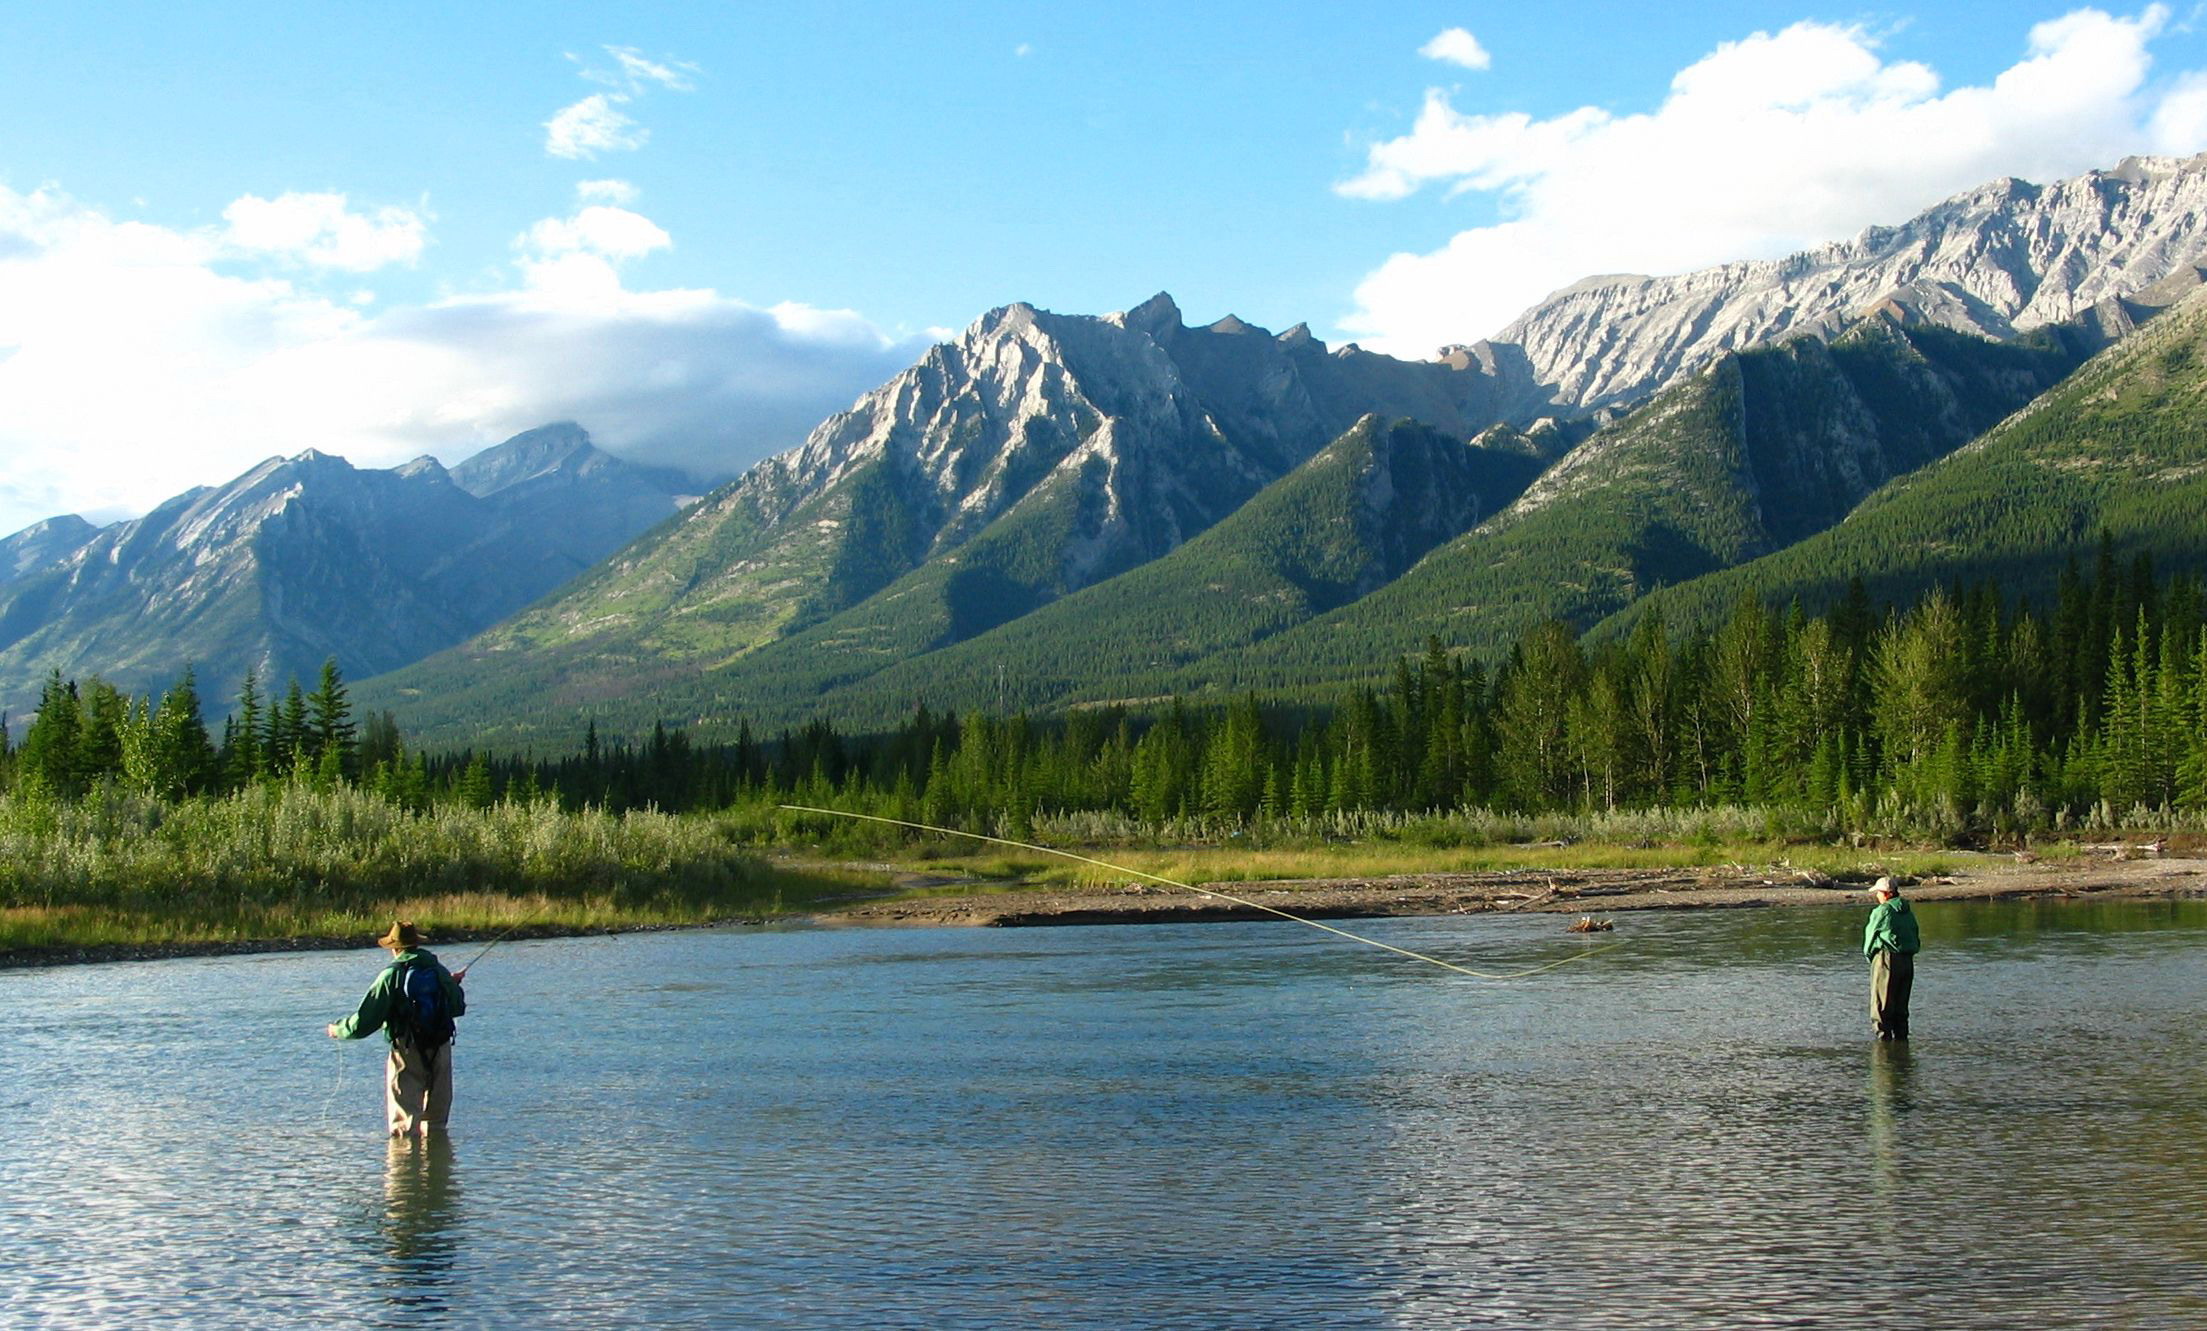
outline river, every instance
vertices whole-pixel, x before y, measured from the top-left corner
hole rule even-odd
[[[1613,940],[1626,946],[1514,982],[1475,981],[1287,923],[999,930],[747,929],[505,944],[476,967],[457,1054],[458,1105],[446,1144],[387,1146],[380,1121],[381,1038],[339,1046],[320,1031],[356,1001],[380,961],[373,949],[1,972],[0,1323],[10,1327],[206,1326],[955,1328],[1808,1327],[2207,1326],[2207,903],[1927,904],[1911,1046],[1869,1040],[1858,909],[1637,913],[1591,944],[1546,915],[1364,921],[1372,936],[1484,970],[1522,969]]]

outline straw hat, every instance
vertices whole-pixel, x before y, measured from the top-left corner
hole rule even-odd
[[[411,921],[394,921],[390,931],[377,941],[379,946],[402,950],[416,946],[424,940],[425,934]]]

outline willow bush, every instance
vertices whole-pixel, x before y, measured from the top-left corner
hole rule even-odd
[[[470,809],[447,805],[416,813],[356,787],[312,788],[301,781],[258,784],[226,796],[170,801],[106,786],[72,802],[21,791],[0,797],[0,907],[94,907],[151,914],[280,907],[347,910],[384,902],[475,893],[636,906],[674,900],[751,901],[771,897],[785,882],[712,820],[639,811],[564,810],[550,799]]]

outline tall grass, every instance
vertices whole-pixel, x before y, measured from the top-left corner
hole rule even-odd
[[[0,949],[101,944],[353,936],[405,915],[433,923],[444,936],[523,924],[549,929],[582,929],[771,914],[851,883],[778,869],[736,843],[714,819],[646,813],[563,812],[553,801],[501,804],[479,811],[446,806],[419,814],[354,788],[317,791],[297,782],[257,786],[227,797],[171,802],[107,788],[71,803],[21,793],[0,797]]]
[[[1865,881],[1883,872],[1922,874],[1950,871],[1960,856],[1907,837],[1856,838],[1797,810],[1753,806],[1517,814],[1480,808],[1421,814],[1369,810],[1304,818],[1188,817],[1149,823],[1114,812],[1039,813],[1024,830],[1006,821],[984,830],[992,835],[1080,852],[1120,866],[1191,883],[1565,869],[1686,869],[1734,864],[1772,866]],[[782,827],[769,832],[756,817],[730,826],[744,837],[780,834],[784,841],[808,842],[821,853],[869,853],[1002,884],[1087,885],[1124,880],[1110,869],[954,836],[940,836],[817,815],[784,814]]]

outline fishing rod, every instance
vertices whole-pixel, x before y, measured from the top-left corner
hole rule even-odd
[[[504,941],[519,929],[542,915],[555,903],[548,897],[533,911],[519,920],[495,937],[461,967],[452,973],[456,981],[462,977],[491,950]]]
[[[1388,943],[1250,899],[1049,846],[904,820],[819,807],[781,804],[783,810],[847,818],[966,838],[1053,855],[1265,912],[1346,939],[1436,966],[1465,976],[1487,980],[1511,980],[1530,976],[1603,953],[1625,945],[1623,940],[1519,971],[1500,973],[1482,971]]]

